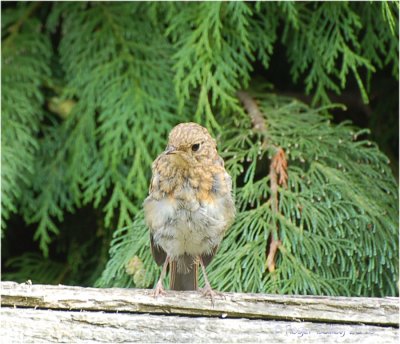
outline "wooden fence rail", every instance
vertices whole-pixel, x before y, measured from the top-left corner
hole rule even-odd
[[[216,299],[214,308],[210,301],[196,292],[169,292],[164,296],[153,298],[151,290],[110,288],[104,289],[63,286],[19,284],[12,282],[1,282],[1,334],[2,343],[42,343],[54,342],[77,343],[106,343],[137,342],[144,343],[185,342],[218,343],[224,342],[293,343],[398,343],[399,335],[399,307],[398,298],[361,298],[275,295],[234,293],[224,293]]]

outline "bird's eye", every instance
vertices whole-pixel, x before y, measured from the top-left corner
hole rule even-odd
[[[193,144],[191,148],[193,152],[195,152],[199,150],[200,146],[200,144]]]

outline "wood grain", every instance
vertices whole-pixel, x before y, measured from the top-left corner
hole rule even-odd
[[[2,326],[0,332],[2,343],[49,343],[53,342],[76,343],[211,343],[316,343],[369,343],[373,344],[382,343],[398,343],[398,329],[367,325],[349,325],[303,322],[268,321],[257,319],[232,319],[224,318],[167,316],[150,314],[112,313],[82,311],[84,312],[12,308],[2,309],[0,317]]]
[[[235,293],[223,293],[221,297],[216,299],[215,306],[197,292],[168,292],[165,296],[154,298],[151,290],[114,288],[104,289],[63,286],[18,284],[13,282],[1,282],[1,342],[8,343],[33,342],[37,343],[60,342],[94,343],[139,342],[229,342],[246,343],[253,342],[286,343],[298,342],[305,343],[350,343],[354,342],[371,343],[397,343],[399,334],[398,323],[399,306],[397,298],[367,298],[296,296]]]

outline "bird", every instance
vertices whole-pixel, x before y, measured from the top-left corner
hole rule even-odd
[[[213,304],[216,293],[211,287],[206,271],[206,266],[210,263],[217,251],[226,231],[233,223],[236,211],[232,189],[232,179],[224,167],[224,161],[218,154],[216,141],[210,134],[206,128],[196,123],[191,122],[177,124],[169,134],[166,149],[154,161],[152,165],[152,176],[149,188],[149,194],[143,203],[145,220],[150,232],[150,243],[152,255],[156,263],[163,266],[159,279],[154,290],[154,296],[165,295],[163,283],[168,267],[170,271],[170,290],[198,290],[198,267],[201,266],[205,284],[201,294],[210,297]]]

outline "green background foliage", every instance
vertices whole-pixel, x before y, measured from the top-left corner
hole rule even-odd
[[[208,270],[212,285],[220,290],[337,295],[398,295],[398,186],[393,174],[397,168],[397,160],[398,119],[398,3],[318,2],[198,2],[38,3],[2,4],[2,123],[1,152],[2,258],[3,278],[21,281],[30,279],[35,283],[57,283],[101,286],[152,287],[159,271],[150,255],[148,234],[143,222],[142,203],[147,194],[151,163],[164,148],[169,130],[178,122],[193,121],[206,125],[219,141],[219,149],[234,180],[238,216]],[[280,188],[279,213],[271,211],[269,165],[275,149],[261,145],[263,139],[286,150],[289,166],[288,188]],[[257,100],[267,127],[264,133],[254,132],[249,118],[236,96],[239,89],[246,89]],[[269,273],[266,268],[267,240],[272,234],[283,240],[277,254],[276,271]]]

